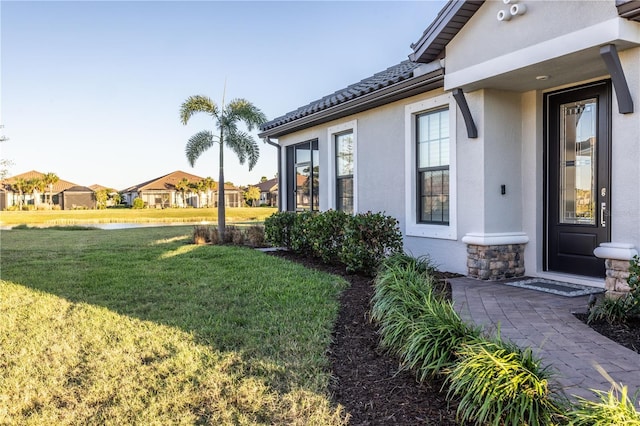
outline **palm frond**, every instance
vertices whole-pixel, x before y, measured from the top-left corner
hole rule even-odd
[[[233,99],[225,108],[226,115],[230,124],[239,120],[245,123],[249,131],[252,131],[254,127],[258,127],[267,121],[266,115],[257,107],[247,100],[243,99]]]
[[[216,142],[214,135],[209,131],[201,131],[192,136],[187,143],[185,151],[189,164],[193,167],[197,159]]]
[[[259,146],[252,136],[244,132],[238,131],[227,133],[225,141],[228,147],[232,149],[236,154],[241,164],[243,164],[248,159],[249,170],[253,169],[257,162],[259,157]]]
[[[180,119],[185,126],[189,120],[195,113],[202,112],[206,113],[216,118],[218,117],[218,106],[208,97],[201,95],[194,95],[196,96],[191,96],[180,106]]]

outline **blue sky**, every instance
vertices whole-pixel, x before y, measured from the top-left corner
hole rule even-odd
[[[126,2],[34,2],[0,1],[1,38],[0,115],[1,132],[10,139],[0,145],[1,158],[12,160],[9,176],[32,170],[56,173],[60,178],[82,185],[102,184],[118,190],[178,170],[218,179],[217,147],[209,150],[190,168],[183,150],[190,135],[212,127],[207,115],[195,116],[186,127],[179,122],[178,111],[181,103],[190,95],[203,94],[220,103],[225,82],[227,99],[247,98],[272,119],[407,59],[411,42],[415,42],[444,5],[444,1],[384,2],[351,1],[347,2],[231,2],[211,1],[181,2],[148,1]],[[277,170],[276,149],[260,141],[260,161],[251,173],[231,153],[225,157],[225,179],[241,186],[259,181],[261,176],[273,177]]]

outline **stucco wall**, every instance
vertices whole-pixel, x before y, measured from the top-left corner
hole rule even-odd
[[[640,47],[619,52],[620,58],[634,103],[634,114],[619,114],[614,90],[612,112],[612,154],[611,223],[612,241],[619,243],[631,243],[640,251]]]
[[[442,95],[444,91],[440,89],[428,93],[416,96],[371,110],[288,135],[281,137],[278,143],[284,147],[314,139],[318,140],[320,163],[320,210],[326,210],[329,204],[327,187],[332,184],[333,176],[329,176],[329,162],[334,159],[329,157],[327,129],[351,121],[357,121],[357,199],[358,212],[375,211],[391,215],[399,220],[401,231],[405,233],[405,197],[414,195],[405,194],[405,105]],[[416,256],[428,254],[441,269],[466,274],[466,245],[460,241],[460,236],[455,240],[436,239],[417,237],[405,237],[405,249]],[[473,200],[481,186],[477,179],[471,178],[475,186],[465,190],[466,198],[458,197],[458,212]],[[455,109],[458,115],[456,131],[460,139],[466,139],[466,132],[463,119]],[[465,156],[469,158],[470,167],[477,167],[478,154],[481,150],[476,149],[468,152]],[[286,149],[282,149],[282,162],[286,165]],[[456,151],[460,153],[463,149],[461,144]],[[285,170],[282,177],[286,178]]]
[[[513,17],[510,21],[499,22],[496,17],[499,10],[507,10],[509,6],[500,1],[487,1],[448,45],[446,49],[446,64],[447,72],[453,72],[520,49],[576,31],[618,16],[614,1],[549,1],[521,0],[517,3],[526,5],[527,10],[524,15]]]
[[[543,130],[543,94],[539,91],[529,91],[521,95],[522,139],[521,163],[522,167],[522,218],[523,230],[530,240],[525,247],[525,274],[533,275],[542,270],[543,264],[542,254],[543,250],[544,191],[543,146],[544,141]]]
[[[520,110],[520,94],[516,93],[487,90],[485,94],[484,111],[484,128],[485,160],[484,211],[485,209],[484,232],[488,233],[517,232],[522,230],[522,188],[521,165],[522,121]],[[505,185],[505,195],[501,194],[501,185]]]

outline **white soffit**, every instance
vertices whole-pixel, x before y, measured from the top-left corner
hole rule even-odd
[[[600,46],[611,43],[616,44],[619,51],[640,45],[640,26],[636,23],[620,18],[614,18],[598,24],[531,46],[492,59],[466,68],[448,73],[445,70],[445,90],[451,90],[455,88],[463,88],[468,91],[484,88],[492,88],[521,91],[544,88],[548,85],[556,85],[608,74],[606,67],[599,54]],[[535,75],[549,75],[554,79],[547,82],[535,81]]]

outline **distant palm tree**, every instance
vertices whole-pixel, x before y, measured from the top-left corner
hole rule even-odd
[[[53,185],[55,185],[59,180],[59,178],[55,173],[49,172],[45,174],[44,174],[42,178],[49,190],[49,198],[48,202],[51,206],[52,202],[52,197]]]
[[[45,181],[41,178],[34,178],[30,180],[33,185],[33,189],[32,189],[34,197],[34,203],[36,206],[40,204],[40,202],[45,193],[46,185]]]
[[[216,182],[210,177],[207,177],[201,181],[203,190],[205,192],[206,196],[206,206],[209,207],[211,206],[211,192],[216,190],[218,186]]]
[[[197,195],[197,201],[198,199],[197,205],[199,208],[203,207],[202,196],[203,191],[204,193],[204,185],[202,180],[194,182],[190,182],[189,185],[190,189]]]
[[[188,179],[187,178],[183,178],[175,184],[175,190],[181,193],[183,207],[186,207],[186,201],[185,196],[186,192],[190,189],[190,184]]]
[[[181,122],[186,125],[191,117],[196,113],[201,112],[208,114],[213,119],[218,135],[214,135],[210,130],[201,131],[190,138],[186,146],[186,156],[192,168],[197,159],[217,142],[220,146],[219,154],[218,229],[220,240],[224,241],[225,227],[224,158],[223,152],[225,144],[235,152],[242,165],[247,158],[250,171],[255,165],[259,157],[259,147],[251,135],[238,129],[238,122],[243,122],[249,131],[267,121],[263,112],[247,100],[241,99],[236,99],[225,105],[223,96],[221,107],[205,96],[197,95],[189,97],[181,106],[180,113]]]
[[[22,210],[23,202],[24,204],[24,199],[23,194],[27,191],[28,187],[27,182],[24,178],[17,178],[12,185],[13,190],[18,192],[19,194],[18,202],[19,206],[19,209]]]

